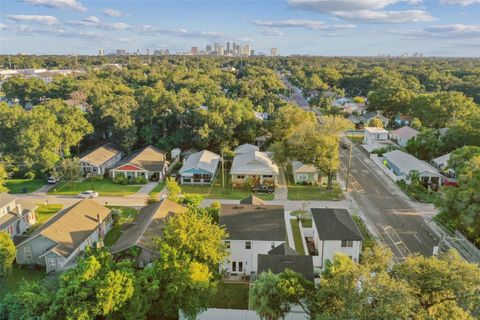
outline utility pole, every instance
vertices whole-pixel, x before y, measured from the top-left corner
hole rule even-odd
[[[224,153],[222,149],[221,159],[222,163],[222,188],[225,189],[225,178],[224,157]]]
[[[349,154],[348,166],[347,170],[346,183],[346,190],[344,191],[348,192],[349,180],[351,164],[352,153],[353,143],[350,143]]]

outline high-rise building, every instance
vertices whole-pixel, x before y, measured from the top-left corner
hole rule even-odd
[[[242,50],[241,54],[246,56],[250,56],[251,52],[251,48],[250,45],[246,44],[248,45],[244,45],[242,48]]]
[[[104,56],[104,49],[99,49],[98,52],[98,56]]]
[[[116,49],[116,55],[126,55],[126,50],[124,49]]]
[[[206,45],[206,52],[209,53],[212,51],[212,46],[210,45]]]
[[[270,56],[274,57],[278,55],[278,49],[276,48],[271,48],[270,51]]]
[[[231,49],[230,42],[227,42],[226,45],[226,52],[227,54],[231,53]]]
[[[150,55],[150,51],[147,47],[146,51],[146,55],[149,56]]]
[[[191,54],[194,55],[198,55],[199,51],[198,52],[198,47],[194,46],[192,46],[191,49]]]

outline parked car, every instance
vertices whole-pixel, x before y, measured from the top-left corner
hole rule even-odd
[[[99,196],[99,193],[91,190],[87,190],[77,195],[77,198],[95,198]]]
[[[274,192],[274,188],[273,186],[265,185],[256,185],[252,190],[253,192],[258,193],[267,193],[269,194]]]
[[[53,176],[48,177],[47,182],[49,184],[55,184],[59,181],[58,180],[55,176],[51,175]]]

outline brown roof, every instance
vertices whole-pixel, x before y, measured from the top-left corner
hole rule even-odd
[[[87,162],[91,165],[100,166],[108,161],[122,152],[119,147],[118,147],[112,143],[107,143],[89,152],[83,156],[80,160],[86,162]]]
[[[93,199],[85,199],[66,209],[61,211],[36,230],[27,241],[40,234],[46,238],[50,239],[58,244],[55,249],[56,252],[65,257],[70,256],[80,244],[84,242],[97,228],[99,224],[96,218],[99,214],[101,223],[111,214],[111,210],[101,205]]]
[[[131,164],[141,168],[147,171],[154,172],[159,172],[163,170],[166,159],[166,152],[159,149],[153,146],[149,146],[137,151],[124,159],[118,164],[117,163],[116,169],[122,166],[127,164]]]
[[[154,239],[162,235],[162,231],[164,226],[165,218],[176,213],[183,213],[187,211],[187,208],[171,201],[167,199],[163,199],[162,201],[142,208],[138,216],[135,218],[134,225],[125,231],[111,248],[111,253],[116,253],[127,249],[136,245],[156,252],[156,250]]]
[[[0,216],[0,230],[6,228],[13,223],[14,223],[30,212],[36,209],[37,207],[36,205],[26,200],[22,199],[18,199],[18,198],[5,193],[0,193],[0,208],[4,206],[12,201],[16,200],[14,205],[21,204],[22,214],[20,217],[16,213],[16,207],[11,210],[5,214]]]

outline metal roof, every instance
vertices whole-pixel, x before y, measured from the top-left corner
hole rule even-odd
[[[424,161],[420,160],[412,155],[399,150],[395,150],[386,153],[382,156],[393,164],[404,173],[408,175],[411,171],[415,170],[419,172],[429,172],[438,176],[442,176],[438,169],[434,167],[428,163]]]
[[[230,174],[251,175],[256,175],[260,174],[267,175],[278,175],[279,171],[277,165],[275,165],[266,153],[261,152],[257,151],[253,151],[248,153],[235,155],[233,160],[231,169]]]
[[[193,169],[201,169],[205,171],[209,172],[213,174],[216,172],[220,159],[220,155],[214,153],[207,150],[204,150],[191,155],[187,159],[183,164],[179,172],[181,174],[186,171]]]

